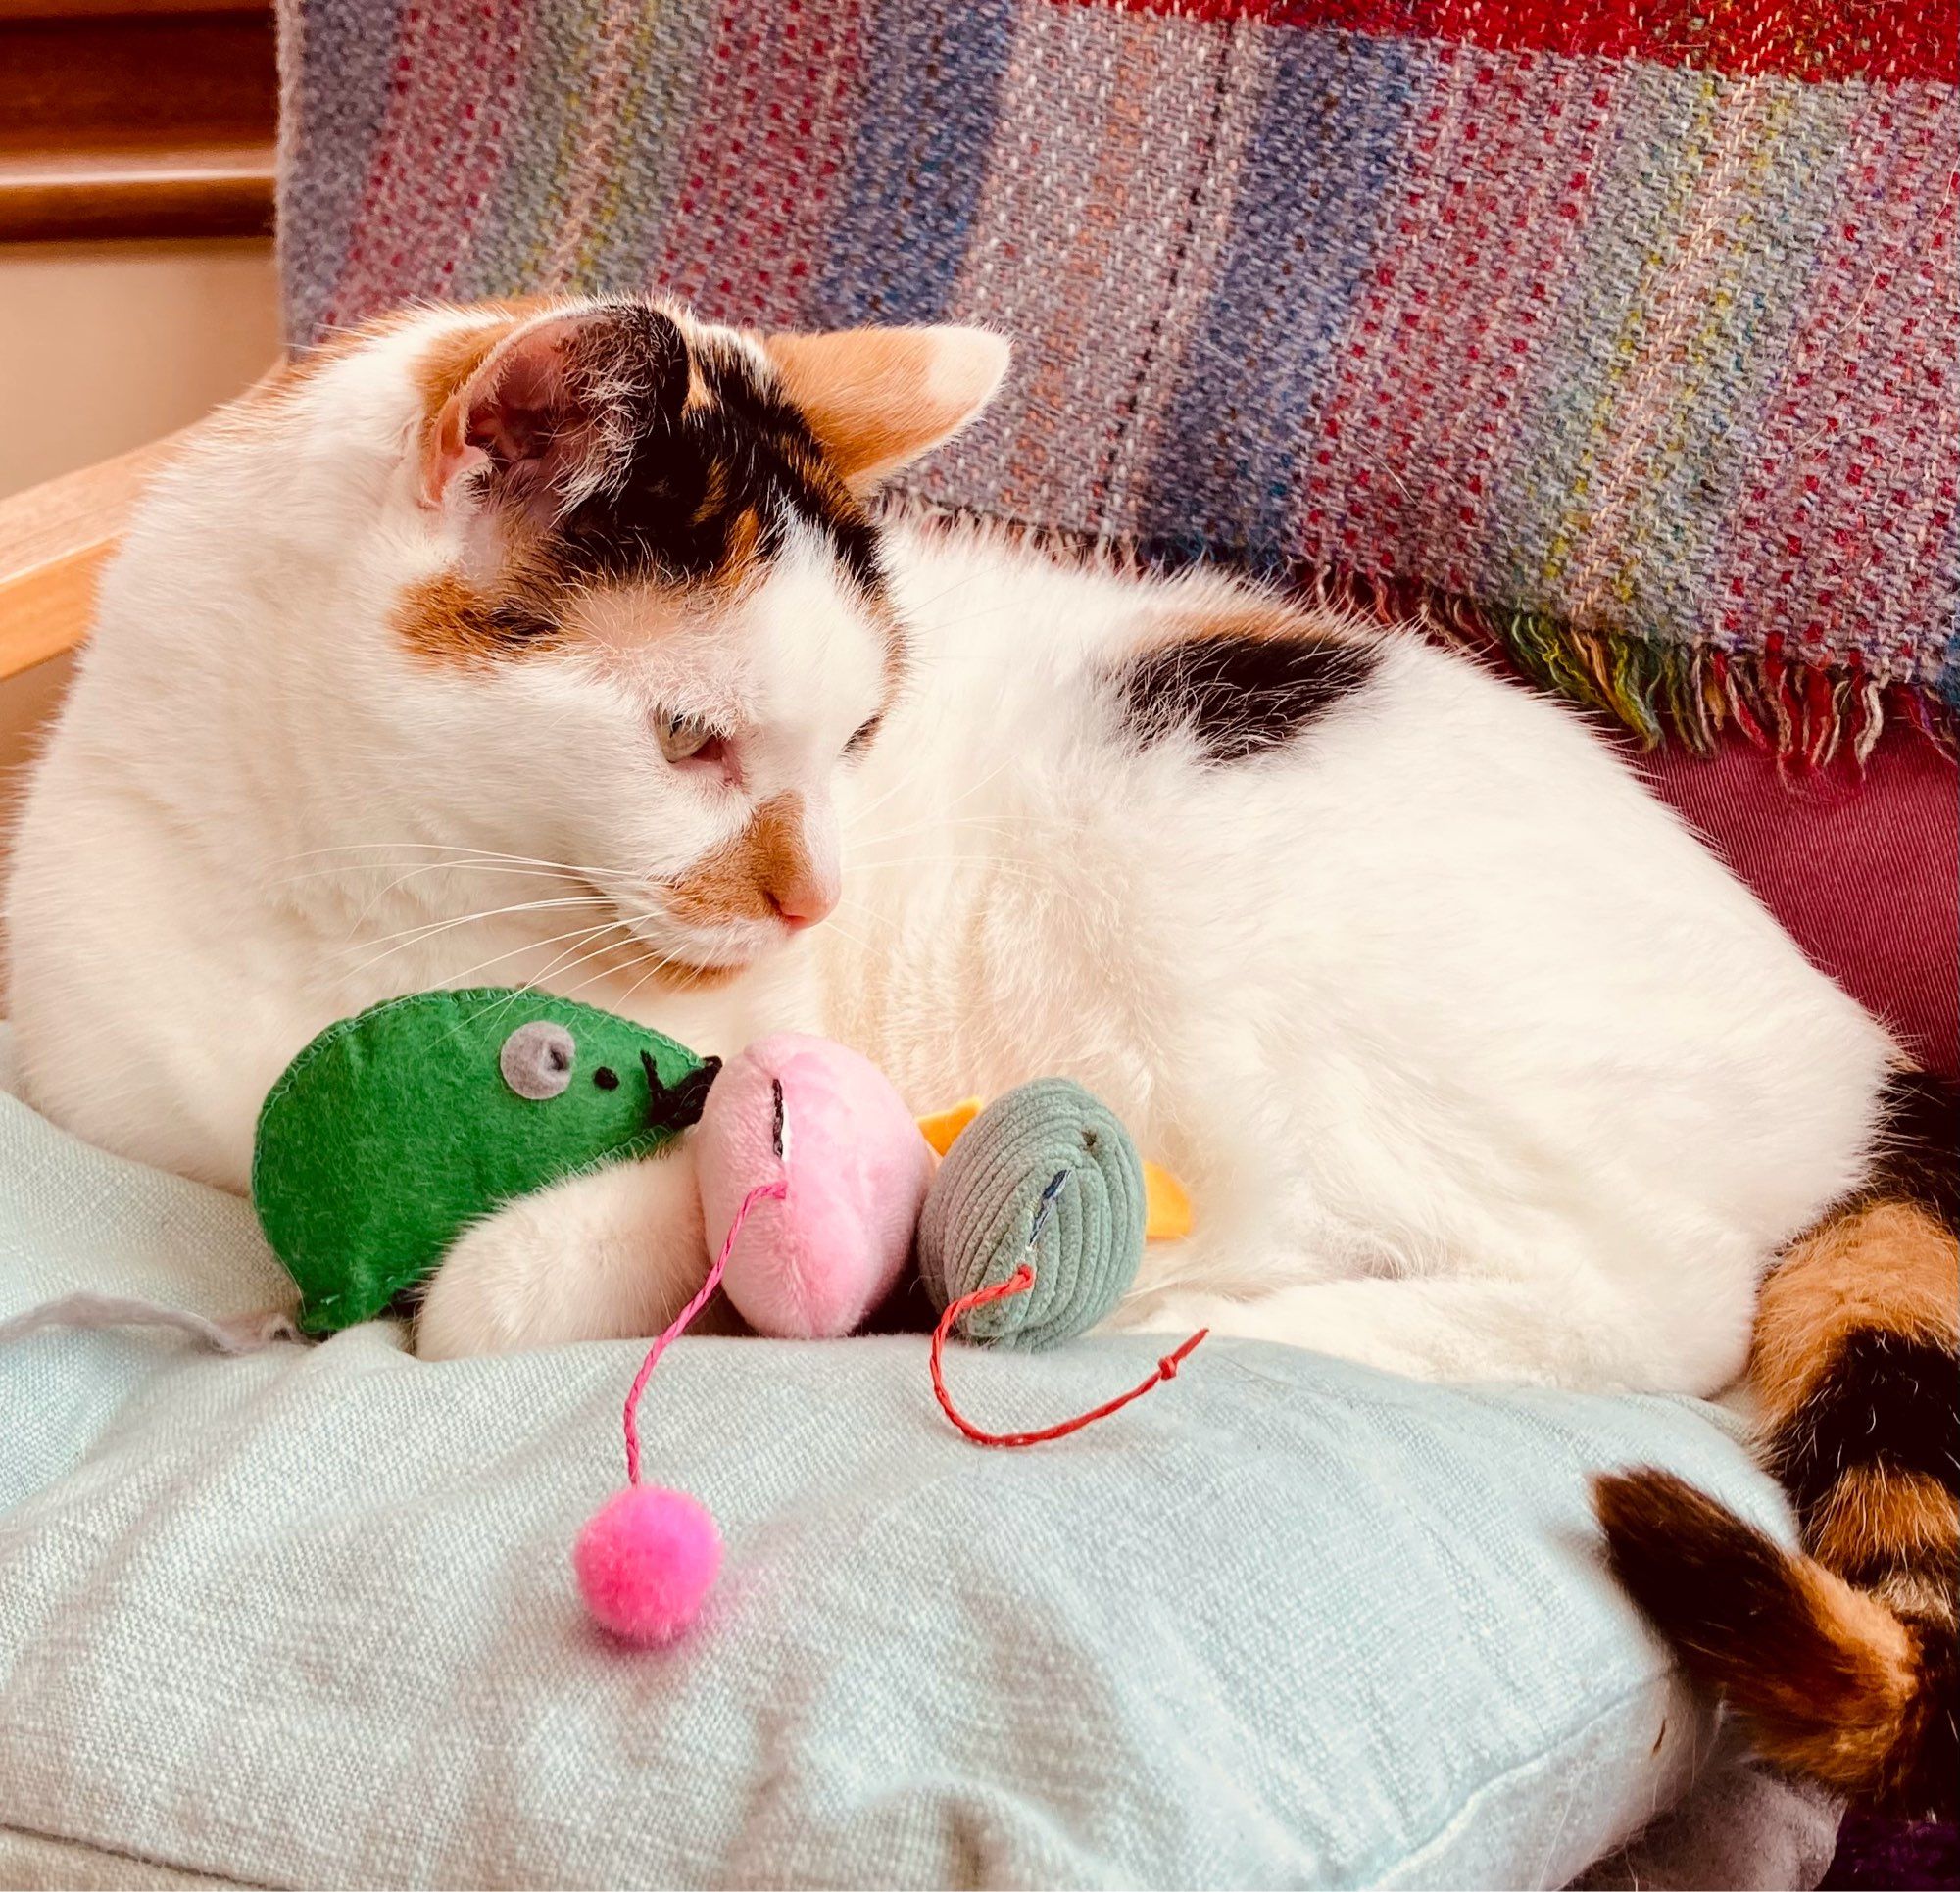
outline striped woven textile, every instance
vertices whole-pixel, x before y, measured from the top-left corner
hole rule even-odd
[[[292,335],[302,343],[404,299],[545,287],[661,287],[718,319],[778,326],[974,318],[1012,332],[1021,352],[1010,387],[983,423],[915,477],[915,497],[1050,531],[1125,542],[1154,556],[1217,555],[1503,642],[1534,673],[1657,738],[1671,728],[1705,749],[1725,722],[1810,761],[1869,749],[1888,708],[1945,728],[1960,698],[1960,317],[1954,222],[1960,106],[1955,0],[289,0],[282,232]]]

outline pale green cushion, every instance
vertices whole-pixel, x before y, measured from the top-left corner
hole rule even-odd
[[[407,1357],[392,1327],[363,1326],[318,1348],[214,1359],[175,1334],[42,1332],[0,1350],[0,1826],[256,1882],[314,1885],[966,1884],[1558,1885],[1681,1792],[1711,1730],[1597,1566],[1584,1501],[1588,1468],[1657,1458],[1773,1522],[1782,1507],[1722,1422],[1694,1404],[1427,1389],[1278,1347],[1209,1341],[1175,1383],[1090,1433],[1028,1453],[985,1452],[957,1437],[933,1406],[918,1339],[809,1343],[686,1339],[662,1364],[642,1413],[651,1472],[709,1502],[729,1541],[724,1581],[694,1638],[673,1654],[625,1653],[584,1621],[566,1564],[575,1528],[620,1480],[619,1406],[639,1350],[623,1344],[433,1366]],[[261,1304],[282,1287],[242,1202],[87,1150],[0,1095],[0,1318],[77,1286],[163,1296],[214,1314]],[[1092,1337],[1046,1355],[960,1353],[952,1365],[966,1409],[996,1426],[1050,1420],[1135,1382],[1157,1348]]]

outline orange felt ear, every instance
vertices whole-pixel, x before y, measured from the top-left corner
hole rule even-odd
[[[940,325],[915,327],[868,327],[809,335],[777,334],[763,340],[786,394],[796,404],[847,483],[862,491],[961,429],[991,399],[1006,370],[1011,347],[1006,339],[980,328]]]
[[[1157,1164],[1147,1160],[1142,1165],[1145,1185],[1147,1239],[1179,1239],[1189,1236],[1193,1227],[1193,1212],[1188,1194],[1177,1178]]]
[[[944,1157],[956,1140],[980,1112],[981,1104],[979,1097],[969,1097],[943,1111],[916,1119],[920,1132],[937,1155]]]

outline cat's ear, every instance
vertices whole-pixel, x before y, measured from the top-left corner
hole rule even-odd
[[[861,492],[963,428],[993,397],[1007,368],[1011,347],[1005,338],[981,328],[943,325],[912,327],[870,327],[816,334],[776,334],[762,341],[783,386],[847,482]]]
[[[449,387],[436,386],[423,436],[420,494],[425,505],[439,507],[460,476],[480,471],[490,501],[545,524],[598,489],[629,459],[633,440],[649,426],[675,420],[687,399],[691,366],[686,340],[670,317],[644,306],[618,303],[514,320],[505,330],[467,331],[454,346],[465,358],[448,373]],[[473,338],[479,347],[473,364],[465,354]]]

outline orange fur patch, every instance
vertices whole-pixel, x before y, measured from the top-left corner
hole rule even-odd
[[[1862,1465],[1846,1470],[1808,1520],[1810,1547],[1819,1560],[1837,1571],[1856,1571],[1876,1560],[1891,1559],[1903,1564],[1953,1558],[1960,1550],[1960,1502],[1934,1478],[1878,1465]]]
[[[1792,1245],[1764,1286],[1757,1316],[1750,1378],[1771,1427],[1789,1416],[1820,1383],[1846,1337],[1863,1329],[1881,1329],[1950,1345],[1960,1339],[1960,1241],[1925,1209],[1904,1201],[1880,1201],[1834,1214]]]
[[[1772,1662],[1754,1671],[1751,1713],[1764,1751],[1780,1763],[1847,1786],[1862,1785],[1884,1768],[1897,1739],[1904,1711],[1918,1684],[1917,1651],[1911,1634],[1888,1609],[1814,1563],[1791,1559],[1793,1582],[1812,1623],[1813,1658],[1782,1670]]]
[[[1327,629],[1276,601],[1255,603],[1236,599],[1211,609],[1184,608],[1154,613],[1149,622],[1149,632],[1140,642],[1142,649],[1207,639],[1226,641],[1268,642],[1305,635],[1327,637]]]
[[[854,487],[864,488],[956,432],[991,396],[1005,363],[1004,349],[958,330],[869,327],[816,334],[777,334],[761,338],[787,395],[797,405],[839,474]]]
[[[804,799],[797,792],[786,792],[758,806],[745,829],[683,875],[666,884],[671,911],[687,923],[707,925],[735,920],[767,920],[776,916],[778,900],[793,904],[816,877],[806,841]]]
[[[393,615],[393,627],[412,653],[434,664],[473,666],[508,660],[552,646],[551,619],[520,605],[522,590],[514,587],[501,597],[485,596],[454,572],[443,572],[404,589]],[[540,634],[526,636],[520,626],[534,624]]]
[[[406,588],[392,617],[396,632],[412,652],[430,661],[446,664],[481,662],[493,654],[482,649],[480,636],[481,606],[474,591],[454,573],[442,573]]]
[[[1649,1468],[1595,1480],[1594,1498],[1614,1574],[1701,1683],[1720,1691],[1742,1715],[1763,1753],[1849,1792],[1869,1790],[1894,1767],[1920,1678],[1919,1649],[1912,1634],[1889,1610],[1806,1557],[1788,1554],[1756,1528],[1673,1475]]]
[[[739,586],[754,573],[762,534],[762,523],[760,513],[752,507],[746,509],[730,522],[724,558],[717,578],[724,585]]]
[[[433,338],[414,368],[413,375],[426,421],[432,423],[477,373],[492,351],[513,332],[517,323],[513,319],[444,331]]]

